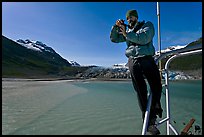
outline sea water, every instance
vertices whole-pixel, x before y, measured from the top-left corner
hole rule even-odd
[[[5,135],[11,134],[12,135],[140,135],[142,131],[142,118],[137,99],[137,95],[134,90],[131,81],[77,81],[73,82],[67,81],[60,81],[56,82],[52,81],[45,82],[41,81],[2,81],[2,134]],[[171,123],[179,133],[188,123],[192,117],[195,119],[194,125],[202,125],[202,80],[196,80],[192,81],[188,80],[186,81],[170,81],[170,103]],[[164,110],[163,115],[164,119],[166,115],[165,94],[165,90],[163,89],[161,101]],[[158,126],[162,134],[166,134],[166,124]]]

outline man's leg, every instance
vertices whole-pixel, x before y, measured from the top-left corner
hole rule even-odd
[[[145,76],[149,84],[152,94],[152,103],[150,113],[148,126],[148,130],[151,134],[155,135],[160,134],[160,131],[156,128],[155,123],[157,116],[155,115],[158,115],[161,119],[162,115],[162,111],[163,111],[161,107],[160,101],[162,89],[161,80],[160,76],[159,71],[156,64],[155,63],[153,58],[151,57],[146,57],[142,59],[141,58],[140,63],[142,68]]]
[[[153,114],[151,115],[153,119],[155,117],[154,114],[158,115],[161,119],[162,115],[162,111],[164,110],[162,110],[160,101],[161,97],[162,87],[160,74],[157,66],[155,63],[153,58],[151,57],[147,57],[149,58],[146,58],[140,61],[141,63],[142,68],[149,84],[152,94],[152,102],[151,111]]]
[[[142,117],[144,120],[144,117],[147,105],[147,86],[143,76],[142,69],[141,71],[140,64],[137,62],[138,61],[131,58],[130,57],[128,61],[129,69],[131,74],[133,86],[135,90],[137,93],[138,100],[139,106],[142,112]]]

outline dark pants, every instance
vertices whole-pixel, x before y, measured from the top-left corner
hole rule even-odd
[[[154,119],[155,121],[156,117],[156,115],[160,112],[156,112],[159,110],[160,111],[162,110],[160,102],[161,95],[162,89],[161,79],[160,75],[159,70],[152,56],[144,56],[146,57],[136,58],[138,59],[129,58],[128,62],[129,68],[131,74],[133,86],[135,90],[137,93],[139,105],[142,112],[143,119],[144,121],[144,117],[147,106],[147,93],[148,93],[146,84],[145,79],[146,78],[150,87],[150,89],[152,93],[152,103],[151,107],[149,120]],[[156,108],[157,105],[157,110]]]

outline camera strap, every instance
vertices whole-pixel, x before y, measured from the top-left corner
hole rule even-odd
[[[138,23],[135,27],[133,31],[136,33],[138,30],[142,28],[142,27],[145,23],[144,19],[142,22],[138,22]]]

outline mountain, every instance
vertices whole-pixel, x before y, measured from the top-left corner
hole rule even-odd
[[[113,69],[122,68],[127,68],[128,70],[128,63],[122,63],[118,64],[114,64],[112,67]]]
[[[196,54],[183,56],[173,59],[169,65],[169,70],[172,71],[171,73],[174,78],[174,76],[178,77],[177,76],[183,79],[202,79],[202,52],[198,54]],[[187,51],[191,51],[193,48],[197,48],[202,49],[202,37],[200,37],[200,38],[186,45],[182,46],[178,45],[179,46],[171,46],[161,51],[162,55],[164,53],[173,51],[176,49],[181,50],[186,49],[190,49]],[[170,55],[161,60],[161,64],[163,70],[164,67],[166,62],[172,55],[170,53]],[[158,54],[155,55],[158,56]]]
[[[40,52],[49,52],[54,54],[58,54],[50,47],[49,47],[45,44],[39,41],[35,41],[27,39],[25,40],[19,39],[15,41],[17,42],[17,43],[27,48],[28,49],[29,49]],[[78,66],[79,68],[80,64],[75,61],[72,60],[67,62],[72,66]]]
[[[60,75],[64,69],[67,73],[68,72],[71,66],[71,65],[67,60],[63,58],[50,47],[47,46],[41,42],[37,41],[25,40],[25,41],[21,39],[17,40],[16,42],[3,36],[2,37],[2,77],[40,77],[56,75]]]
[[[175,46],[170,46],[165,49],[161,50],[161,54],[164,53],[175,50],[180,49],[187,47],[187,45],[182,45],[184,46],[178,45],[173,45]],[[155,54],[157,57],[159,55],[159,51],[156,51]]]
[[[80,66],[80,64],[72,60],[68,61],[64,59],[50,47],[43,43],[39,41],[28,40],[30,39],[24,40],[20,39],[16,41],[11,40],[3,36],[2,37],[2,77],[40,78],[50,78],[50,77],[67,79],[68,78],[103,78],[107,79],[111,78],[115,78],[130,79],[130,73],[128,69],[127,63],[115,64],[109,68],[94,66]],[[172,61],[169,67],[171,72],[170,75],[171,79],[174,79],[176,77],[179,79],[194,79],[194,78],[198,79],[202,78],[202,52],[201,54],[185,56],[186,57],[179,57]],[[182,46],[178,45],[179,46],[171,46],[166,49],[162,50],[162,53],[175,50],[176,49],[180,49],[185,48],[189,46],[195,46],[203,43],[201,38],[187,45]],[[162,68],[164,68],[164,64],[170,56],[162,59]]]
[[[21,39],[19,39],[15,41],[22,46],[26,47],[28,49],[35,50],[33,51],[45,52],[49,52],[54,54],[58,54],[50,47],[49,47],[45,44],[39,41],[35,41],[27,39],[25,41]]]
[[[170,63],[169,67],[171,70],[184,71],[201,70],[202,68],[202,53],[199,54],[189,55],[178,57],[180,58],[176,58]],[[177,47],[177,49],[193,47],[194,45],[195,47],[200,45],[202,49],[202,37],[200,38],[199,39],[192,42],[186,45]],[[171,58],[171,55],[167,57],[162,60],[162,68],[164,68],[165,63],[170,56]],[[169,48],[168,48],[164,51],[168,51]],[[172,49],[173,50],[176,48]]]
[[[80,64],[75,61],[72,60],[68,62],[72,65],[70,66],[74,66],[77,67],[75,66],[79,67],[82,66]]]

